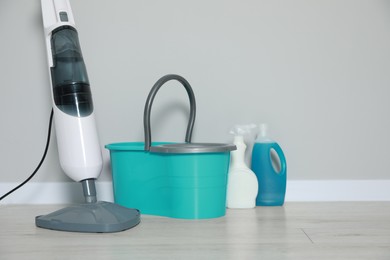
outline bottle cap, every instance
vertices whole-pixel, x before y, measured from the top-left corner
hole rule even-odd
[[[258,134],[256,140],[258,142],[273,142],[272,139],[269,138],[268,129],[268,124],[264,123],[260,123],[262,124],[259,124],[259,129]]]
[[[268,129],[268,125],[265,123],[263,123],[259,125],[259,137],[265,138],[266,136],[267,138]]]

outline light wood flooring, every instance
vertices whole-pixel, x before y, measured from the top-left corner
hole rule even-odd
[[[143,215],[141,217],[141,223],[133,229],[117,233],[103,234],[78,233],[55,231],[37,228],[34,221],[35,216],[49,213],[63,207],[62,205],[0,205],[0,259],[143,259],[277,259],[332,259],[369,259],[390,259],[390,202],[319,202],[295,203],[291,202],[282,207],[259,207],[247,210],[228,210],[225,217],[206,220],[185,220]]]

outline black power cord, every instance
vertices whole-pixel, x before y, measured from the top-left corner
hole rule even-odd
[[[48,132],[47,137],[46,146],[42,157],[41,160],[36,168],[32,174],[23,182],[16,187],[11,190],[2,196],[0,197],[0,201],[23,186],[33,178],[40,168],[44,161],[46,157],[48,150],[50,142],[51,132],[53,117],[53,108],[51,111],[49,122]]]

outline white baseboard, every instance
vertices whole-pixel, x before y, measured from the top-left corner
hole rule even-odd
[[[62,204],[79,203],[84,201],[82,185],[80,183],[72,182],[31,182],[33,183],[28,183],[16,191],[5,198],[0,203],[3,204]],[[113,202],[113,191],[111,182],[96,182],[96,187],[98,198],[97,200]],[[19,184],[17,183],[0,183],[0,192],[1,196]]]
[[[390,180],[292,180],[287,183],[286,201],[380,201],[390,201]],[[83,202],[82,187],[79,183],[63,182],[41,182],[37,183],[32,182],[27,184],[15,192],[4,199],[0,204],[68,204],[72,203]],[[113,202],[113,192],[111,182],[101,182],[97,181],[96,186],[99,200]],[[18,185],[18,183],[0,183],[0,195],[2,195]]]
[[[390,201],[390,180],[314,180],[295,180],[293,181],[288,181],[287,184],[286,201]]]

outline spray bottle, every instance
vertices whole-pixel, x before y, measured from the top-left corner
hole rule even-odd
[[[286,183],[287,169],[285,156],[280,146],[274,141],[267,136],[267,125],[262,123],[259,127],[259,133],[252,150],[252,162],[251,167],[257,177],[258,183],[258,194],[256,198],[256,206],[280,206],[284,204],[286,188]],[[280,164],[274,163],[278,161],[278,156]]]
[[[250,133],[251,130],[254,129],[255,125],[246,125],[242,126],[236,126],[232,129],[230,133],[235,135],[234,138],[234,143],[238,149],[231,152],[231,162],[228,175],[227,196],[227,208],[253,208],[256,206],[255,202],[258,190],[258,185],[256,176],[252,170],[246,165],[245,160],[245,152],[247,147],[244,141],[244,135]]]

